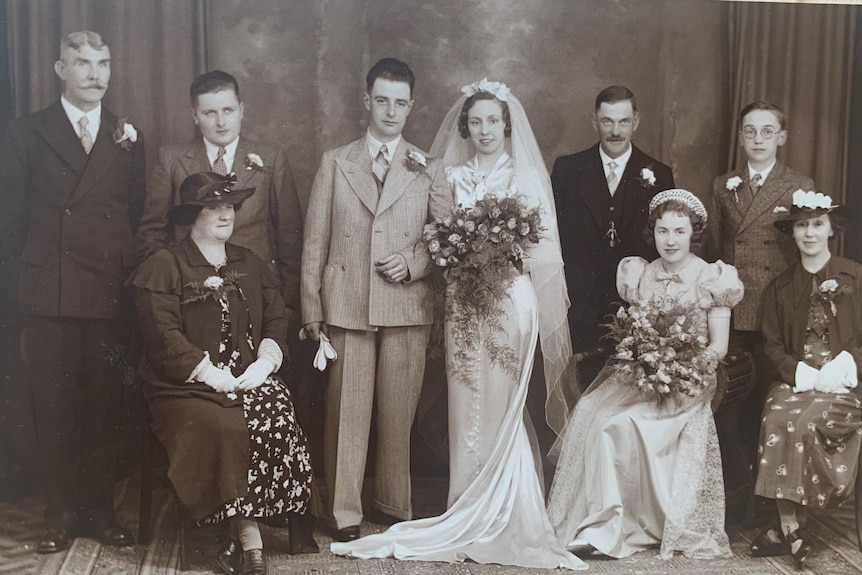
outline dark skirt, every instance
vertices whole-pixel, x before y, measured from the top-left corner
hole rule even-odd
[[[310,499],[312,476],[310,457],[305,436],[297,421],[289,390],[275,378],[270,378],[262,386],[238,395],[242,402],[229,406],[199,397],[177,398],[150,397],[154,433],[167,451],[170,463],[168,475],[179,500],[192,518],[200,523],[217,522],[236,515],[251,518],[273,518],[288,512],[304,512]]]
[[[841,500],[852,493],[858,469],[858,456],[862,439],[862,404],[855,393],[834,394],[815,391],[794,393],[791,386],[782,383],[772,386],[764,407],[759,450],[759,468],[754,494],[768,498],[790,500],[802,505],[820,508]]]

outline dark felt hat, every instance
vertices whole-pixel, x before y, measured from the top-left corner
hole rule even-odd
[[[188,176],[182,183],[180,187],[180,204],[173,209],[186,205],[194,205],[208,207],[229,204],[234,205],[242,202],[254,193],[255,188],[250,188],[237,190],[233,189],[237,179],[236,175],[232,173],[223,176],[213,172],[200,172]]]
[[[810,191],[806,192],[800,189],[794,192],[792,202],[789,213],[783,217],[772,222],[776,229],[788,235],[792,235],[793,225],[797,221],[815,218],[825,214],[833,213],[837,216],[848,217],[846,206],[832,204],[832,200],[830,196],[817,192]]]

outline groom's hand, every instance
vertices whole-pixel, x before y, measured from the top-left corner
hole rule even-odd
[[[306,337],[314,341],[320,341],[320,334],[322,333],[328,336],[326,324],[322,322],[312,322],[303,326],[303,329]]]
[[[409,274],[407,263],[403,255],[397,253],[389,256],[376,262],[375,267],[377,272],[382,274],[386,280],[392,283],[396,283],[408,280]]]

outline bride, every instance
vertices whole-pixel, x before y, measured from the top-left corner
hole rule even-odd
[[[544,236],[528,252],[522,274],[517,274],[500,306],[497,330],[482,326],[476,337],[493,337],[495,344],[509,347],[518,359],[514,373],[491,361],[483,341],[471,352],[455,349],[452,334],[454,321],[447,317],[447,373],[449,392],[450,486],[447,511],[441,516],[396,524],[385,532],[346,543],[332,543],[334,554],[365,558],[393,557],[406,560],[493,563],[533,568],[585,569],[587,565],[565,550],[557,540],[546,513],[535,442],[525,423],[525,404],[537,344],[540,340],[548,395],[547,412],[549,425],[559,432],[566,415],[564,371],[572,350],[565,316],[568,304],[549,176],[522,106],[504,84],[483,80],[463,88],[464,94],[449,111],[431,149],[433,155],[443,158],[455,202],[468,207],[487,195],[501,197],[517,193],[531,207],[540,208]]]

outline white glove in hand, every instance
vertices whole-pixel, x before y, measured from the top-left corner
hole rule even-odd
[[[237,378],[238,384],[238,388],[244,391],[252,389],[257,387],[264,383],[269,375],[274,371],[274,365],[272,361],[265,357],[260,357],[248,366],[242,375]]]
[[[815,389],[822,392],[829,393],[846,393],[851,389],[856,387],[858,383],[857,370],[855,361],[851,354],[843,350],[840,354],[825,364],[821,369],[815,382]]]
[[[819,373],[817,369],[803,362],[798,362],[795,374],[795,384],[793,391],[797,393],[814,390],[813,389]]]
[[[320,334],[320,343],[313,362],[314,367],[320,371],[325,371],[327,364],[327,360],[333,360],[337,359],[337,355],[328,338],[322,331]]]
[[[209,386],[219,393],[229,393],[235,391],[238,385],[238,381],[229,370],[216,368],[210,361],[203,368],[197,379]]]

